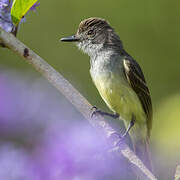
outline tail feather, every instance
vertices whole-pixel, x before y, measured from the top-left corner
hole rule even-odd
[[[139,142],[133,143],[135,153],[142,161],[148,169],[152,172],[153,172],[153,170],[151,158],[149,148],[149,140],[147,139],[148,140],[144,140]]]
[[[152,164],[150,153],[149,146],[149,137],[146,123],[140,123],[140,120],[139,122],[135,122],[134,126],[130,129],[129,133],[133,146],[134,151],[135,153],[141,160],[148,169],[153,173],[153,169]],[[126,120],[125,122],[125,126],[127,129],[128,125],[128,123]],[[144,179],[140,177],[137,174],[139,180],[139,179],[144,180]]]

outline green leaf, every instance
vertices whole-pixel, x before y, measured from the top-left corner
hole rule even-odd
[[[11,14],[12,22],[17,26],[22,18],[28,11],[37,1],[38,0],[14,0],[12,6],[11,10]]]

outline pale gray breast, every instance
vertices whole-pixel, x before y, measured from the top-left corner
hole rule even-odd
[[[123,66],[123,57],[120,57],[122,56],[115,54],[110,53],[112,52],[107,52],[105,53],[98,56],[97,55],[95,59],[91,59],[91,66],[90,71],[92,78],[95,83],[96,79],[100,79],[102,78],[107,80],[111,78],[113,74],[117,74],[118,75],[122,78],[124,79]]]

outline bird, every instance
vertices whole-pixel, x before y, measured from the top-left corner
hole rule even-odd
[[[125,50],[120,37],[111,26],[109,22],[102,18],[96,17],[90,17],[80,22],[77,32],[72,36],[61,38],[61,41],[66,42],[75,42],[79,49],[90,56],[90,73],[93,81],[101,97],[112,112],[112,113],[104,112],[96,108],[95,113],[99,113],[103,115],[106,115],[123,120],[126,130],[124,136],[129,135],[132,142],[134,151],[139,158],[143,161],[148,168],[152,171],[152,166],[149,151],[149,143],[152,126],[152,117],[153,113],[152,108],[152,102],[149,89],[146,82],[145,78],[140,66],[134,58]]]

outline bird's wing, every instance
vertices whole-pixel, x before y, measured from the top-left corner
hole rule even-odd
[[[125,76],[126,77],[128,82],[132,88],[136,93],[141,103],[147,118],[147,124],[148,132],[148,136],[150,135],[150,131],[152,126],[152,104],[150,95],[149,90],[146,83],[143,73],[140,67],[136,61],[134,60],[129,56],[127,56],[123,61],[124,70]]]

